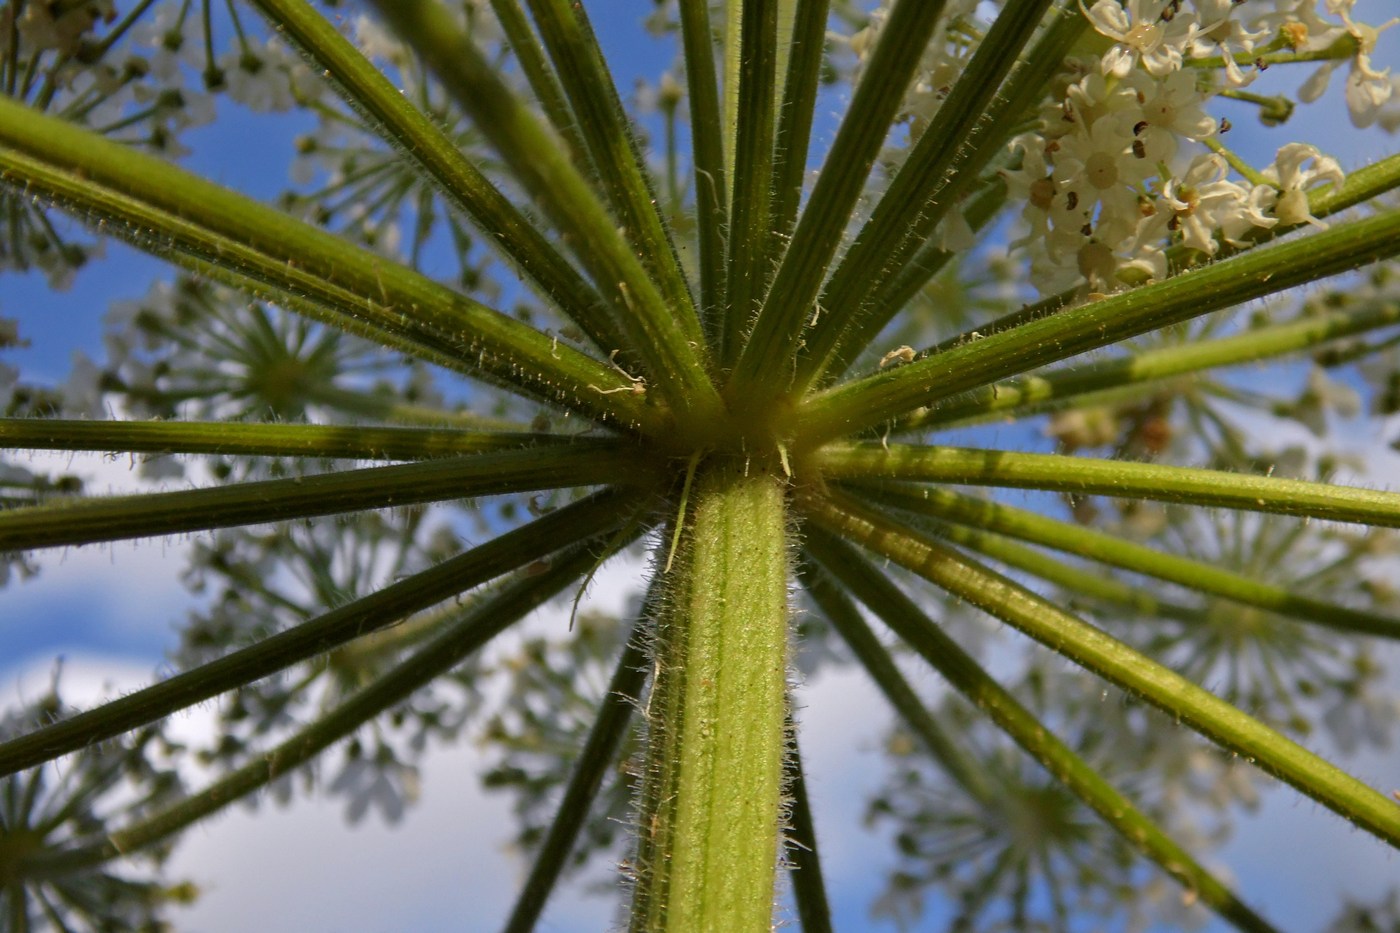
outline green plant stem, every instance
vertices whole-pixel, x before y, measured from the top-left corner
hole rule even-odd
[[[775,245],[771,216],[774,155],[774,129],[778,6],[776,0],[743,0],[740,65],[738,76],[738,104],[727,259],[726,311],[719,357],[725,366],[732,365],[742,347],[743,330],[760,305],[771,271],[771,258]]]
[[[387,294],[357,292],[281,256],[265,254],[241,239],[199,226],[130,196],[126,190],[105,188],[79,171],[56,170],[37,161],[0,149],[0,178],[22,178],[28,192],[81,212],[94,226],[203,276],[265,299],[334,328],[366,338],[392,350],[473,378],[495,379],[504,363],[497,357],[485,353],[463,354],[469,343],[398,312]],[[646,405],[625,375],[571,350],[558,358],[567,365],[588,359],[571,379],[543,381],[517,388],[595,419],[636,427],[658,421],[657,412]],[[511,375],[516,379],[526,375],[517,369]],[[549,340],[549,346],[557,351],[558,340]],[[570,393],[570,383],[581,390]]]
[[[604,695],[596,718],[575,764],[553,820],[540,846],[538,854],[504,929],[508,933],[528,933],[535,928],[549,895],[556,885],[607,771],[615,767],[615,759],[640,699],[647,672],[646,652],[633,633],[623,651]],[[654,608],[654,599],[648,598],[647,605]]]
[[[525,565],[532,564],[561,548],[617,529],[638,504],[610,490],[574,503],[430,568],[223,657],[97,707],[0,744],[0,775],[11,774],[129,731],[342,646]]]
[[[502,156],[520,182],[571,243],[577,257],[606,297],[624,311],[619,322],[630,339],[622,348],[640,354],[646,377],[672,409],[713,418],[723,408],[702,360],[703,342],[693,307],[687,302],[681,314],[673,308],[627,240],[618,232],[617,224],[553,134],[504,82],[469,37],[465,36],[442,6],[429,0],[375,0],[374,5],[399,34],[405,37]]]
[[[351,417],[345,420],[356,422],[376,421],[409,426],[414,425],[434,429],[451,429],[469,433],[537,434],[527,423],[503,418],[496,418],[457,408],[447,408],[431,404],[414,404],[398,400],[397,394],[341,388],[333,385],[313,386],[307,393],[308,402],[326,407]]]
[[[607,442],[582,442],[572,445],[486,453],[423,462],[172,492],[67,500],[0,512],[0,551],[83,544],[169,534],[504,493],[602,484],[621,479],[630,483],[649,483],[653,478],[632,448]]]
[[[812,124],[823,62],[829,0],[796,0],[795,6],[789,0],[786,9],[792,8],[789,46],[780,46],[780,57],[786,50],[787,66],[783,83],[775,143],[772,191],[773,201],[772,212],[773,228],[780,237],[787,237],[795,224],[806,172]]]
[[[1308,194],[1309,212],[1321,220],[1347,209],[1367,203],[1400,186],[1400,152],[1349,172],[1341,186],[1329,185]],[[1284,228],[1280,233],[1297,228]]]
[[[379,133],[440,189],[446,200],[474,222],[492,244],[527,277],[537,290],[584,330],[597,346],[608,349],[622,345],[622,334],[601,296],[564,258],[534,225],[462,153],[460,147],[416,107],[321,14],[301,0],[254,0],[276,29],[317,63],[345,100],[374,123]]]
[[[704,464],[697,476],[680,553],[668,580],[669,592],[654,635],[654,680],[645,715],[649,727],[643,772],[636,885],[630,923],[634,933],[725,930],[737,933],[766,933],[770,928],[779,833],[786,713],[787,585],[784,492],[780,479],[758,467],[721,461]]]
[[[561,85],[572,106],[578,132],[586,144],[612,207],[635,251],[650,270],[671,312],[687,329],[688,339],[700,339],[699,319],[670,234],[665,227],[646,164],[583,5],[569,0],[527,0],[547,51],[552,60]]]
[[[1311,598],[1235,573],[1206,561],[1168,554],[1123,538],[1014,507],[962,495],[943,488],[932,487],[916,490],[885,488],[872,493],[883,504],[952,523],[1012,537],[1180,585],[1188,589],[1277,613],[1295,620],[1350,633],[1400,639],[1400,620]]]
[[[827,479],[886,480],[1022,488],[1201,505],[1387,527],[1400,527],[1400,493],[1281,478],[1151,463],[1001,450],[868,443],[827,445],[812,457]]]
[[[308,278],[323,280],[334,291],[358,297],[345,310],[363,313],[378,305],[385,329],[427,334],[443,346],[442,352],[473,363],[492,378],[555,399],[590,398],[619,387],[617,374],[601,363],[533,329],[404,267],[331,234],[161,161],[0,97],[0,181],[61,197],[67,209],[102,220],[115,219],[119,224],[153,222],[162,216],[184,222],[179,229],[142,229],[140,236],[153,251],[168,254],[167,238],[192,237],[205,230],[215,239],[242,246],[242,256],[205,255],[200,258],[296,293]],[[256,255],[262,258],[256,271],[237,268],[238,259],[248,261]],[[132,214],[133,202],[154,208],[146,217]],[[45,192],[44,185],[56,186],[69,179],[61,191]]]
[[[1207,137],[1201,141],[1211,152],[1222,157],[1231,168],[1244,179],[1250,186],[1269,185],[1267,178],[1247,163],[1236,153],[1214,137]]]
[[[1047,770],[1127,840],[1238,929],[1264,933],[1275,929],[1245,904],[1146,815],[1106,781],[1018,701],[883,574],[862,557],[856,549],[823,531],[810,535],[808,544],[822,564],[951,684]]]
[[[776,46],[775,55],[775,81],[772,89],[776,108],[775,113],[780,112],[783,99],[787,92],[786,81],[790,66],[794,43],[794,27],[796,22],[798,0],[772,0],[776,8],[776,26],[774,40]]]
[[[846,537],[920,575],[942,589],[1014,627],[1077,664],[1160,709],[1393,846],[1400,845],[1400,804],[1375,790],[1223,700],[1003,576],[845,496],[833,493],[828,501],[810,499],[803,504],[808,517],[831,532]]]
[[[1296,50],[1287,46],[1280,48],[1277,42],[1267,50],[1255,50],[1260,53],[1250,61],[1268,66],[1272,65],[1348,59],[1356,55],[1359,50],[1356,37],[1344,31],[1335,42],[1325,48],[1309,50]],[[1226,68],[1225,58],[1219,56],[1207,56],[1187,59],[1185,64],[1191,67],[1214,71]]]
[[[40,854],[25,865],[25,874],[34,878],[75,872],[136,852],[166,839],[298,767],[466,659],[486,643],[580,577],[597,559],[588,547],[578,547],[555,559],[543,574],[518,578],[492,595],[464,607],[460,617],[395,668],[264,755],[257,755],[247,764],[181,802],[135,824],[108,834],[103,840],[90,845]]]
[[[1245,331],[1229,337],[1197,341],[1135,353],[1128,356],[1077,367],[1070,367],[983,387],[900,420],[893,430],[912,430],[934,426],[949,427],[993,416],[1023,417],[1074,404],[1089,404],[1096,394],[1134,386],[1152,392],[1165,380],[1220,368],[1245,364],[1314,348],[1326,342],[1372,331],[1400,322],[1400,302],[1378,302],[1367,307],[1336,311]]]
[[[596,179],[597,174],[557,76],[547,61],[538,40],[517,0],[491,0],[492,9],[531,89],[540,104],[551,127],[568,145],[571,155],[588,167],[589,177]]]
[[[786,782],[791,800],[790,818],[791,829],[785,850],[793,896],[803,933],[832,933],[833,928],[822,870],[815,826],[796,731],[794,727],[791,731],[793,749],[786,762]]]
[[[893,418],[1032,368],[1068,358],[1155,329],[1341,273],[1400,253],[1400,211],[1391,211],[1252,250],[1202,268],[1074,308],[963,344],[906,365],[821,392],[805,402],[800,431],[814,442],[872,428]]]
[[[773,398],[789,390],[789,374],[773,362],[794,358],[825,274],[896,113],[945,5],[943,0],[896,3],[884,25],[807,204],[802,214],[725,393],[733,401],[752,405],[755,392],[761,401]]]
[[[710,347],[721,346],[724,318],[726,275],[724,238],[728,223],[728,187],[724,156],[725,132],[719,116],[720,105],[715,63],[714,37],[710,17],[708,0],[680,0],[679,9],[686,70],[695,179],[695,210],[697,214],[701,316],[707,324]]]
[[[722,98],[723,120],[721,125],[723,134],[723,164],[732,172],[736,167],[736,145],[739,99],[739,77],[742,61],[742,11],[745,0],[722,0],[724,11],[724,32],[721,40],[722,72],[720,87]],[[732,174],[729,178],[730,188],[725,191],[727,213],[732,213]]]
[[[576,439],[563,435],[378,426],[213,422],[130,422],[24,418],[0,418],[0,449],[164,453],[342,459],[411,461],[573,443]]]

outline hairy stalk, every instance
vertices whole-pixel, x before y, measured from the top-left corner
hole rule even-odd
[[[0,181],[64,200],[67,207],[101,220],[116,219],[122,224],[161,221],[161,226],[139,232],[152,251],[168,254],[167,238],[206,232],[259,254],[263,261],[252,276],[297,292],[308,275],[355,297],[351,307],[362,313],[379,304],[382,327],[425,340],[443,355],[475,360],[490,377],[556,398],[591,398],[616,386],[618,376],[600,362],[424,276],[265,205],[194,176],[159,159],[106,140],[0,97]],[[233,259],[216,254],[201,257],[245,274]],[[128,209],[148,205],[154,212],[143,218]],[[73,182],[56,191],[66,178]]]
[[[1379,197],[1400,185],[1400,153],[1351,173],[1340,188],[1332,185],[1308,192],[1308,212],[1319,219]],[[1072,291],[1053,295],[987,322],[979,323],[976,329],[945,340],[925,351],[925,355],[950,349],[1034,321],[1069,310],[1076,300]],[[1304,222],[1278,224],[1267,228],[1257,228],[1245,236],[1245,246],[1222,245],[1215,256],[1217,260],[1237,255],[1242,251],[1309,228]],[[1198,258],[1195,251],[1175,243],[1166,250],[1174,274],[1192,267]]]
[[[768,400],[790,389],[781,371],[775,375],[772,361],[793,359],[826,270],[832,260],[883,141],[945,4],[942,0],[896,3],[888,22],[882,30],[863,79],[857,85],[852,103],[827,156],[825,165],[793,233],[766,300],[738,360],[728,391],[730,398],[744,400],[756,388]]]
[[[951,427],[997,416],[1029,417],[1047,410],[1095,403],[1107,393],[1136,388],[1139,394],[1162,390],[1164,381],[1308,350],[1330,341],[1361,334],[1400,323],[1400,302],[1379,302],[1369,306],[1336,311],[1241,332],[1232,336],[1137,352],[1120,358],[1078,366],[1070,366],[981,388],[901,419],[892,430],[897,432],[930,427]]]
[[[523,185],[571,242],[577,257],[604,295],[622,310],[618,321],[631,339],[624,349],[640,354],[648,381],[673,409],[713,417],[722,406],[703,363],[703,347],[698,321],[689,303],[673,310],[666,298],[676,290],[664,291],[618,230],[617,222],[557,141],[553,133],[505,83],[472,40],[457,27],[445,9],[426,0],[375,0],[375,5],[394,28],[406,38],[497,149]],[[633,201],[644,195],[628,192]]]
[[[771,927],[774,876],[778,847],[786,716],[787,598],[786,520],[781,479],[758,467],[719,461],[703,465],[694,490],[691,513],[653,637],[653,686],[644,714],[648,726],[632,931],[766,931]]]
[[[604,492],[575,503],[458,556],[228,655],[77,715],[0,744],[0,775],[13,773],[129,731],[342,646],[552,553],[557,548],[616,529],[629,512],[624,497]]]
[[[791,828],[786,847],[786,856],[793,893],[803,933],[832,933],[833,928],[821,863],[815,826],[801,754],[794,727],[793,732],[793,750],[787,761],[787,783],[791,800]]]
[[[614,212],[637,255],[644,259],[660,292],[689,339],[699,338],[699,325],[692,298],[669,230],[665,227],[645,161],[583,5],[569,0],[526,0],[573,111],[578,132],[587,147]]]
[[[564,435],[353,425],[168,421],[129,422],[47,419],[0,419],[0,449],[197,454],[367,460],[421,460],[572,443],[575,439]]]
[[[982,160],[988,159],[999,145],[1008,120],[994,128],[985,111],[1049,8],[1053,0],[1025,0],[1000,15],[967,66],[966,78],[958,82],[914,147],[824,289],[820,302],[827,315],[810,328],[793,388],[804,389],[823,374],[837,345],[847,333],[856,350],[873,338],[897,309],[870,315],[871,321],[859,327],[859,296],[868,294],[877,278],[904,264],[893,258],[908,238],[917,244],[928,238],[939,218],[946,214],[969,184],[975,182],[982,166],[961,164],[951,171],[955,158],[968,159],[970,135],[981,144]],[[1050,57],[1040,57],[1041,66],[1059,67]],[[1057,22],[1071,21],[1077,31],[1078,17],[1059,16]],[[951,184],[960,190],[944,194],[940,190]],[[1071,4],[1058,0],[1063,9]]]
[[[720,95],[716,71],[714,37],[707,0],[680,0],[679,12],[686,67],[694,168],[694,197],[699,255],[700,312],[711,347],[721,347],[723,338],[726,274],[724,237],[728,222],[728,187],[725,163],[725,132],[720,121]]]
[[[1382,527],[1400,527],[1400,493],[1278,477],[1148,463],[1073,456],[998,450],[868,443],[830,445],[817,453],[815,458],[828,478],[858,481],[889,480],[1037,489],[1086,495],[1101,495],[1281,514]]]
[[[732,194],[728,236],[726,301],[728,306],[719,357],[725,367],[731,366],[742,348],[742,331],[756,311],[770,276],[770,259],[775,243],[772,227],[771,212],[777,42],[777,4],[768,0],[747,0],[743,5],[735,151],[735,165],[744,169],[731,174]]]
[[[603,484],[621,476],[648,483],[647,471],[639,469],[634,451],[594,442],[572,446],[555,445],[537,449],[493,452],[416,463],[219,486],[175,492],[103,497],[52,503],[0,512],[0,550],[15,550],[99,542],[169,534],[511,492]]]

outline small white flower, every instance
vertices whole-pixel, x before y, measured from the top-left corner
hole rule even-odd
[[[1277,29],[1265,28],[1250,30],[1235,15],[1240,5],[1233,0],[1194,0],[1196,15],[1190,34],[1190,57],[1203,58],[1218,54],[1225,63],[1226,79],[1230,86],[1238,88],[1251,83],[1258,74],[1257,68],[1246,71],[1239,66],[1238,60],[1252,61],[1258,44],[1268,42],[1276,33]]]
[[[1243,201],[1236,204],[1234,210],[1222,216],[1220,222],[1222,238],[1232,246],[1247,246],[1247,236],[1257,228],[1269,229],[1276,225],[1278,220],[1270,214],[1277,199],[1277,190],[1268,185],[1256,185],[1248,189]]]
[[[1083,127],[1092,126],[1103,117],[1137,110],[1141,102],[1135,88],[1125,81],[1110,81],[1103,74],[1091,73],[1067,87],[1065,101],[1059,122],[1065,133],[1072,132],[1078,126]]]
[[[23,6],[23,12],[14,24],[24,46],[37,50],[56,49],[66,55],[75,53],[84,35],[92,30],[99,21],[110,22],[117,16],[112,0],[86,0],[82,2],[61,4],[33,2]]]
[[[1384,106],[1394,94],[1394,86],[1390,78],[1390,68],[1378,72],[1370,66],[1369,55],[1359,53],[1354,59],[1345,87],[1344,94],[1352,124],[1360,128],[1367,128],[1376,123]],[[1395,24],[1395,19],[1386,25]]]
[[[256,112],[286,112],[296,104],[289,67],[296,64],[275,38],[258,48],[250,38],[247,49],[231,50],[220,57],[218,63],[225,76],[229,97]]]
[[[1124,77],[1140,63],[1142,68],[1154,75],[1161,75],[1180,69],[1195,21],[1193,16],[1178,14],[1169,21],[1163,20],[1162,15],[1170,0],[1127,0],[1126,7],[1115,0],[1097,0],[1091,8],[1085,8],[1080,0],[1081,9],[1095,30],[1117,43],[1103,57],[1100,68],[1104,74]]]
[[[1295,51],[1322,52],[1345,34],[1345,26],[1324,19],[1318,9],[1318,0],[1274,0],[1274,10],[1255,14],[1254,21],[1255,28],[1270,36],[1282,34]]]
[[[1135,92],[1140,105],[1141,121],[1134,125],[1135,136],[1142,141],[1146,160],[1154,164],[1172,162],[1179,150],[1179,137],[1198,141],[1214,134],[1217,129],[1217,121],[1202,108],[1208,96],[1197,87],[1195,74],[1190,69],[1171,73],[1159,78],[1140,72],[1134,72],[1124,79],[1124,84]]]
[[[179,87],[183,82],[182,67],[197,71],[204,67],[201,17],[182,14],[178,4],[161,4],[156,6],[151,16],[141,19],[132,31],[134,41],[151,49],[152,53],[148,57],[152,76],[164,87]]]
[[[1329,183],[1339,187],[1344,183],[1344,174],[1335,159],[1324,155],[1314,146],[1300,143],[1289,143],[1278,150],[1275,163],[1263,170],[1262,175],[1278,189],[1278,198],[1274,206],[1274,215],[1281,223],[1292,225],[1306,222],[1321,229],[1328,225],[1311,214],[1307,191],[1319,185]]]
[[[83,352],[75,350],[72,360],[72,368],[62,391],[64,416],[103,419],[107,414],[103,401],[103,393],[101,388],[102,370]]]
[[[1093,219],[1095,205],[1102,206],[1094,225],[1120,227],[1130,233],[1136,227],[1139,217],[1137,192],[1133,189],[1153,171],[1152,163],[1133,149],[1132,123],[1117,114],[1097,120],[1090,128],[1060,138],[1053,156],[1055,164],[1053,175],[1057,188],[1055,206],[1067,211],[1069,223],[1076,223],[1072,218],[1084,218],[1079,223]]]
[[[934,236],[939,249],[949,253],[964,252],[972,249],[976,244],[975,233],[961,210],[954,209],[948,212],[938,226]]]
[[[1239,229],[1239,215],[1250,216],[1249,190],[1227,178],[1229,167],[1220,155],[1203,154],[1196,157],[1181,176],[1168,180],[1154,205],[1154,214],[1143,223],[1138,232],[1139,239],[1145,242],[1157,240],[1166,231],[1179,233],[1183,245],[1212,256],[1217,250],[1216,231],[1225,228],[1235,231]]]

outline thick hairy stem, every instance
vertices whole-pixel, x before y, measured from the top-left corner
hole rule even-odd
[[[648,725],[645,784],[642,792],[636,886],[631,921],[631,931],[765,931],[770,930],[782,794],[785,727],[787,588],[784,493],[780,479],[756,468],[746,472],[742,464],[710,463],[699,472],[682,538],[682,549],[669,573],[667,600],[655,624],[653,688],[644,712]]]

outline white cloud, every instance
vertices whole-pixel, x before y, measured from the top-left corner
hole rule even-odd
[[[173,874],[192,878],[204,892],[193,908],[175,916],[179,929],[212,933],[257,930],[261,933],[300,933],[307,930],[364,931],[487,929],[500,927],[528,866],[501,846],[512,830],[505,799],[486,796],[475,779],[483,764],[481,756],[468,745],[432,753],[423,766],[422,798],[395,827],[371,818],[352,828],[343,821],[343,802],[324,798],[295,800],[289,808],[277,808],[265,802],[255,814],[239,807],[191,831],[181,842],[170,867]],[[574,929],[600,929],[608,924],[608,904],[565,902]]]

